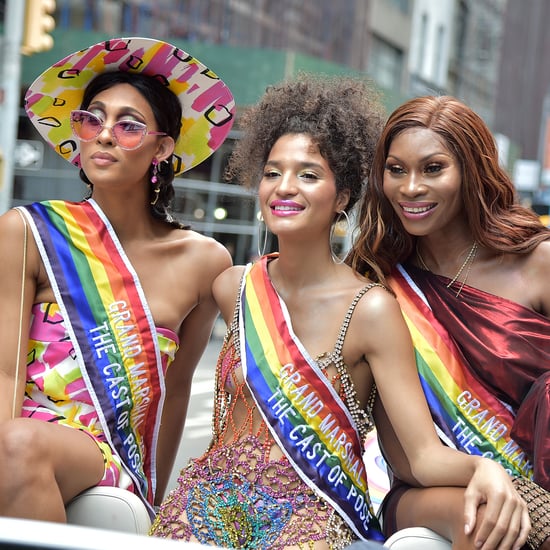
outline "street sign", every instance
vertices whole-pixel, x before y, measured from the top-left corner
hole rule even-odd
[[[42,167],[44,150],[44,145],[41,141],[31,140],[17,140],[14,155],[14,164],[16,168],[32,170],[38,170]]]

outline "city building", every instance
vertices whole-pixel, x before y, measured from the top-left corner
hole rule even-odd
[[[518,153],[534,159],[541,155],[539,141],[544,98],[549,94],[550,69],[543,53],[549,49],[543,22],[550,16],[546,0],[434,0],[227,0],[56,0],[54,47],[50,50],[21,58],[21,90],[25,89],[39,73],[66,54],[108,37],[142,35],[169,40],[211,67],[233,90],[239,111],[257,100],[268,85],[303,70],[333,74],[366,72],[380,86],[388,112],[409,97],[430,93],[455,95],[466,102],[483,117],[503,145],[503,163],[511,170]],[[253,193],[223,179],[224,166],[238,132],[238,123],[227,141],[210,159],[176,180],[175,212],[196,229],[221,241],[230,249],[236,262],[247,261],[257,248],[257,207]],[[85,191],[74,170],[51,150],[45,149],[22,111],[18,131],[18,151],[13,190],[13,204],[46,198],[81,199]],[[1,10],[8,0],[0,0]]]
[[[516,0],[509,0],[505,16],[504,31],[501,49],[501,61],[496,90],[496,102],[494,126],[495,131],[507,136],[517,148],[517,157],[522,160],[522,165],[534,168],[534,181],[526,181],[526,187],[532,189],[529,194],[535,209],[541,214],[549,214],[550,196],[550,55],[550,35],[547,28],[550,21],[550,3],[546,0],[531,0],[527,3]]]

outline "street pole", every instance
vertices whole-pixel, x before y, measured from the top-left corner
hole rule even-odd
[[[20,51],[26,2],[21,0],[7,0],[3,40],[1,52],[2,56],[0,68],[1,72],[1,85],[3,99],[0,103],[0,154],[3,158],[0,168],[0,214],[4,213],[11,207],[13,190],[15,148],[17,136],[19,112],[21,57]]]

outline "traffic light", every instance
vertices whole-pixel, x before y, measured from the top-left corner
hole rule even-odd
[[[55,21],[53,16],[56,6],[55,0],[26,0],[25,14],[21,52],[25,55],[29,55],[53,48],[53,37],[49,34],[55,27]]]

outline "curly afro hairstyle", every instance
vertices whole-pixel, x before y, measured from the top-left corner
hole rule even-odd
[[[261,180],[265,163],[275,142],[284,135],[302,133],[308,135],[319,148],[321,154],[327,161],[334,174],[338,193],[345,190],[349,191],[350,197],[346,210],[350,210],[362,194],[363,188],[373,160],[375,147],[383,125],[385,114],[378,91],[371,80],[364,77],[346,76],[332,76],[304,73],[299,73],[294,79],[269,87],[258,103],[245,111],[240,119],[239,127],[243,132],[242,138],[238,141],[229,160],[225,175],[228,180],[238,181],[247,188],[256,188]]]

